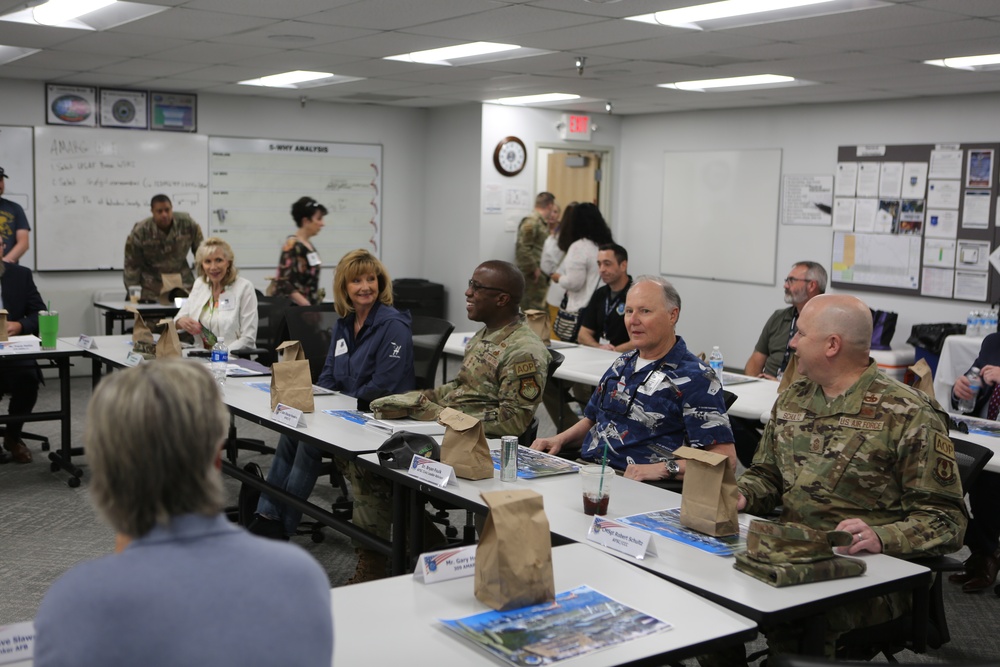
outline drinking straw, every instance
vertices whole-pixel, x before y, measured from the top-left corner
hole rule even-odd
[[[598,498],[598,503],[603,496],[603,484],[605,471],[607,463],[608,451],[609,447],[606,436],[602,434],[601,438],[603,443],[603,451],[601,463],[601,476],[599,482],[599,486],[597,498]]]

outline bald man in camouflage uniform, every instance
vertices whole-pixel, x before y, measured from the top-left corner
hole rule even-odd
[[[162,291],[162,274],[180,274],[184,287],[190,290],[194,281],[192,270],[187,260],[188,252],[195,254],[203,239],[202,229],[188,214],[173,211],[170,198],[163,194],[152,197],[151,208],[152,216],[136,223],[127,240],[125,248],[123,277],[126,288],[137,285],[142,287],[141,300],[146,301],[157,301]]]
[[[740,509],[761,516],[782,505],[781,522],[797,522],[819,530],[842,530],[853,534],[853,545],[841,549],[843,554],[882,553],[903,558],[950,553],[960,548],[967,523],[960,479],[944,411],[925,395],[886,376],[868,356],[873,323],[867,305],[848,295],[819,295],[804,305],[792,344],[803,376],[778,397],[751,468],[738,480]],[[837,636],[851,629],[883,623],[903,614],[911,607],[910,595],[897,593],[841,606],[827,614],[826,656],[833,657]],[[797,652],[801,628],[785,626],[767,630],[771,653]],[[702,660],[703,664],[747,664],[730,655],[722,662]]]
[[[518,227],[515,254],[516,263],[523,275],[525,283],[524,293],[521,303],[524,310],[534,309],[547,310],[546,295],[549,284],[549,277],[542,272],[540,266],[541,256],[544,244],[549,235],[548,220],[553,216],[558,216],[558,208],[553,194],[544,191],[536,196],[534,212],[522,219]]]
[[[526,324],[519,308],[525,282],[516,266],[497,260],[485,262],[476,269],[465,293],[469,319],[486,325],[467,344],[462,366],[455,380],[432,390],[417,391],[385,397],[371,402],[371,409],[381,418],[411,417],[432,420],[447,406],[477,418],[482,422],[486,436],[519,435],[527,429],[542,398],[550,356],[541,340]],[[366,525],[354,524],[389,540],[391,521],[391,485],[385,478],[372,475],[362,481],[361,488],[355,490],[355,508],[361,508],[361,516],[378,518]],[[356,575],[347,583],[357,583],[385,576],[386,558],[368,550],[361,550]]]

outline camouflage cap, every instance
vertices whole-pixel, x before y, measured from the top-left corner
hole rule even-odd
[[[793,563],[810,563],[834,557],[831,546],[849,546],[852,541],[851,533],[844,531],[823,531],[814,529],[802,524],[792,523],[781,524],[762,520],[753,520],[749,526],[746,553],[748,557],[759,562],[772,564]]]
[[[370,406],[371,410],[377,419],[397,419],[407,417],[415,419],[428,421],[436,419],[442,408],[428,399],[421,391],[413,391],[387,396],[371,401]]]
[[[734,568],[757,579],[776,587],[780,587],[858,576],[866,572],[866,563],[862,560],[845,557],[830,557],[819,561],[802,563],[767,563],[755,560],[746,553],[737,553],[735,559]]]

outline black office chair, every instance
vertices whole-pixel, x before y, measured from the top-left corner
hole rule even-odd
[[[839,667],[844,664],[842,661],[811,657],[785,654],[773,657],[773,661],[769,662],[774,667]],[[989,661],[983,662],[975,661],[977,662],[946,663],[955,667],[1000,667],[1000,662],[996,661]],[[917,667],[918,663],[896,663],[903,667]]]
[[[411,327],[412,331],[414,356],[414,370],[417,389],[431,389],[435,387],[435,375],[438,364],[443,354],[444,348],[448,338],[454,329],[454,325],[446,320],[429,316],[413,315]]]
[[[318,380],[326,360],[332,338],[333,326],[339,318],[331,302],[313,306],[300,306],[289,308],[285,311],[284,322],[279,335],[281,341],[296,340],[300,342],[303,351],[309,363],[313,384]]]
[[[838,643],[838,658],[867,660],[881,652],[889,662],[897,662],[892,656],[904,649],[915,649],[912,633],[912,616],[905,613],[902,617],[874,626],[853,630],[843,635]],[[935,650],[951,640],[943,600],[942,578],[944,573],[963,569],[963,564],[949,555],[913,559],[913,562],[929,567],[936,575],[929,591],[927,633],[927,646]],[[967,490],[974,485],[979,474],[994,453],[990,449],[967,441],[952,438],[963,490]]]

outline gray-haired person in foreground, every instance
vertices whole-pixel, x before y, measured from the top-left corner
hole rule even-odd
[[[221,449],[228,426],[228,414],[209,370],[190,360],[153,361],[108,377],[96,389],[86,414],[85,443],[92,476],[90,487],[94,505],[116,533],[114,553],[76,566],[56,580],[44,598],[35,621],[36,641],[34,660],[35,667],[83,665],[231,665],[250,666],[331,665],[333,642],[329,580],[316,562],[298,547],[256,537],[230,523],[222,513]]]

